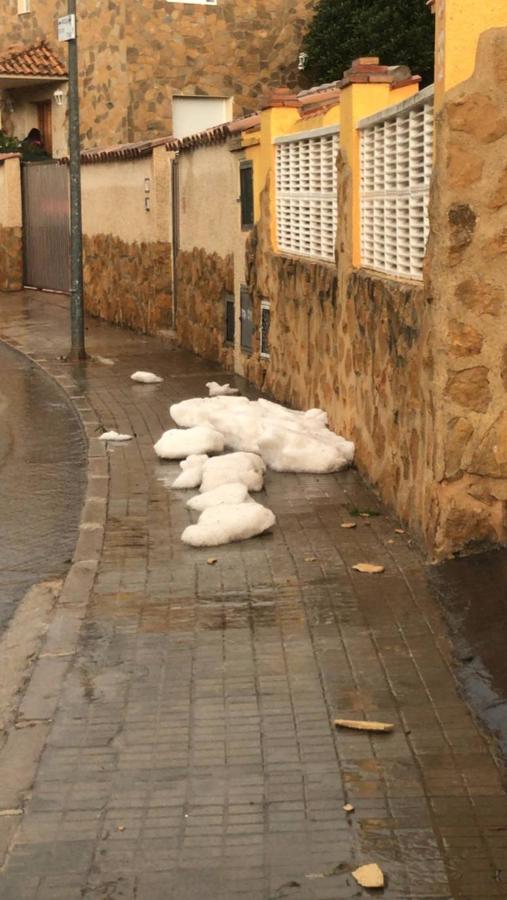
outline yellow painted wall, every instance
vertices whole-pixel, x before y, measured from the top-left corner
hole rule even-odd
[[[436,0],[435,5],[436,26],[435,41],[435,100],[437,108],[441,106],[445,92],[471,76],[474,70],[476,50],[480,34],[491,28],[507,26],[507,0],[451,0]]]

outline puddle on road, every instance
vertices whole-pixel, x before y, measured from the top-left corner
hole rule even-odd
[[[443,609],[449,626],[457,660],[459,677],[468,701],[497,738],[503,754],[507,759],[507,654],[505,650],[507,629],[507,551],[500,550],[445,562],[430,570],[430,583]]]
[[[15,605],[32,585],[44,579],[63,575],[74,550],[86,477],[86,460],[85,441],[78,418],[58,386],[35,365],[12,349],[0,344],[0,630],[4,627],[15,609]]]

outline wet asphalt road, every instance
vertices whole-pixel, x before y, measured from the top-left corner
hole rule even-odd
[[[86,475],[85,443],[79,420],[61,389],[35,365],[20,354],[0,343],[0,631],[6,626],[19,600],[32,585],[44,579],[63,575],[67,568],[75,545]]]

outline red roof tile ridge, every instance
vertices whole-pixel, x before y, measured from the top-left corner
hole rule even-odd
[[[0,55],[0,74],[27,76],[64,78],[68,75],[65,66],[60,59],[45,40],[41,40],[28,47],[17,44],[10,47]]]

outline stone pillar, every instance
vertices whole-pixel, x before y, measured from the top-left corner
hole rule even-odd
[[[22,224],[21,176],[20,163],[20,158],[18,154],[2,154],[0,158],[0,291],[17,291],[22,289],[23,283]]]
[[[433,466],[435,487],[433,509],[426,531],[437,557],[507,542],[507,115],[507,27],[486,31],[480,39],[474,76],[446,93],[436,124],[434,170],[430,206],[430,235],[426,263],[426,296],[433,310],[435,440]]]

